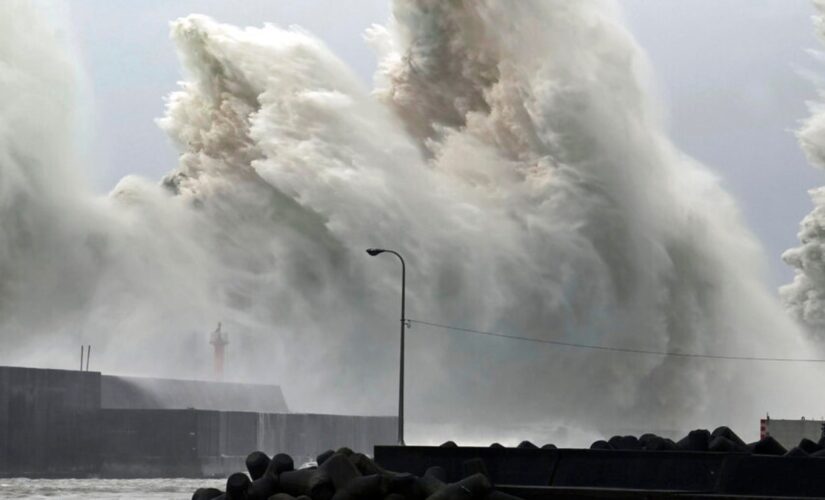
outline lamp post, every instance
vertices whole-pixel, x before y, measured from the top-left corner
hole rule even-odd
[[[404,379],[405,353],[405,328],[406,324],[405,313],[405,276],[406,272],[404,259],[398,252],[391,250],[375,248],[370,248],[365,251],[371,256],[375,256],[384,253],[391,253],[398,257],[402,266],[401,295],[400,341],[400,360],[399,383],[398,425],[398,444],[403,446],[404,444]]]

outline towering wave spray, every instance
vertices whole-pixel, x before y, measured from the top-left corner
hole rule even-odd
[[[231,364],[240,379],[283,383],[292,407],[318,411],[393,413],[397,371],[397,263],[366,257],[365,247],[383,246],[400,250],[408,260],[408,312],[413,318],[538,338],[645,349],[721,354],[799,354],[805,346],[762,283],[760,250],[715,177],[668,142],[646,85],[647,64],[612,4],[596,1],[529,1],[519,2],[415,0],[396,3],[389,26],[372,28],[367,36],[382,54],[374,92],[368,89],[319,40],[298,29],[237,29],[198,15],[180,19],[171,26],[187,76],[159,123],[181,149],[180,164],[158,186],[136,178],[125,178],[105,200],[52,181],[52,172],[72,170],[60,156],[31,160],[8,153],[16,149],[44,155],[40,141],[27,142],[3,115],[2,178],[20,170],[43,179],[43,187],[27,182],[1,186],[9,194],[37,199],[34,216],[3,198],[0,270],[4,270],[2,311],[30,311],[30,316],[5,313],[0,336],[17,339],[6,359],[55,345],[75,330],[96,346],[99,369],[198,376],[209,358],[204,332],[219,320],[231,324]],[[439,439],[434,426],[461,422],[461,436],[563,438],[564,429],[682,429],[687,425],[739,424],[746,429],[769,403],[791,412],[798,408],[788,381],[807,370],[545,347],[505,340],[462,336],[415,325],[408,337],[408,408],[413,439]],[[74,221],[49,231],[56,216]],[[21,262],[37,271],[13,274]],[[48,234],[54,241],[40,242],[27,236]]]
[[[809,191],[815,208],[802,220],[798,236],[802,245],[785,251],[782,259],[796,270],[793,282],[780,288],[780,293],[786,309],[820,341],[825,340],[825,254],[825,231],[825,186]],[[820,103],[812,105],[812,115],[798,132],[799,142],[809,161],[814,167],[825,168],[825,111]],[[825,42],[825,2],[814,1],[818,14],[813,18],[819,38]]]

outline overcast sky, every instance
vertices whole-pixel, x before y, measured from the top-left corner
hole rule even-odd
[[[765,247],[771,267],[771,283],[777,286],[790,280],[792,273],[780,260],[781,251],[795,244],[798,223],[811,207],[806,190],[825,183],[825,174],[807,165],[792,132],[808,114],[806,103],[816,96],[809,74],[825,75],[825,68],[807,52],[819,48],[810,19],[814,9],[807,0],[621,0],[629,26],[651,58],[668,114],[671,138],[685,151],[709,166],[723,178],[725,186],[739,200],[745,218]],[[282,26],[297,24],[319,36],[368,83],[375,66],[375,56],[360,36],[369,24],[385,22],[389,14],[388,0],[174,0],[69,0],[69,10],[93,96],[96,131],[90,169],[95,185],[102,192],[111,188],[124,175],[134,173],[157,179],[176,165],[176,153],[153,121],[163,113],[163,97],[175,88],[181,74],[168,33],[168,21],[192,13],[204,13],[226,23],[257,26],[268,21]]]

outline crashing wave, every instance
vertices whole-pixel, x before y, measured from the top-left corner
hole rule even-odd
[[[63,198],[25,184],[7,189],[16,194],[37,192],[39,216],[21,221],[25,231],[42,235],[54,217],[82,209],[47,245],[60,250],[51,261],[6,221],[22,213],[18,204],[0,208],[5,235],[0,270],[49,261],[41,282],[13,274],[3,281],[1,310],[52,311],[49,323],[19,319],[0,323],[2,338],[20,337],[16,353],[28,353],[72,329],[82,329],[103,369],[202,376],[209,354],[204,335],[218,320],[230,324],[230,365],[239,379],[282,383],[291,406],[316,411],[393,413],[396,380],[398,263],[366,257],[365,247],[380,246],[401,250],[408,262],[408,314],[413,318],[536,338],[643,349],[702,353],[797,354],[804,351],[801,338],[770,295],[762,279],[763,256],[734,204],[711,172],[676,149],[667,138],[649,88],[647,63],[610,2],[527,1],[519,2],[415,0],[396,3],[388,26],[371,28],[368,37],[382,55],[375,90],[367,89],[321,41],[296,28],[234,28],[194,14],[171,25],[187,77],[158,122],[181,149],[180,163],[158,186],[136,178],[125,178],[105,200],[94,200],[79,189]],[[411,420],[441,430],[450,422],[470,422],[457,432],[478,437],[519,431],[522,438],[574,428],[683,430],[687,425],[751,424],[769,401],[791,411],[797,392],[786,387],[798,369],[663,357],[584,351],[449,334],[416,325],[408,334],[408,410]],[[0,176],[17,168],[31,170],[49,186],[55,169],[72,170],[57,158],[0,163]]]

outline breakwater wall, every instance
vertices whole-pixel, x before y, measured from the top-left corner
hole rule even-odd
[[[244,461],[250,450],[283,450],[293,456],[298,464],[309,461],[331,445],[338,447],[346,446],[372,450],[373,445],[390,443],[395,439],[396,421],[395,417],[376,417],[311,414],[277,414],[190,410],[101,410],[100,415],[101,438],[104,444],[100,449],[101,466],[100,473],[106,477],[224,477],[230,473],[244,468]]]
[[[395,442],[396,417],[334,415],[200,409],[159,409],[150,396],[125,399],[116,397],[120,408],[106,408],[101,397],[101,373],[0,366],[0,477],[101,477],[124,478],[155,477],[204,477],[223,476],[242,467],[249,449],[284,450],[294,456],[297,461],[310,459],[331,445],[370,449],[375,445]],[[214,392],[208,388],[209,382],[197,382],[200,400],[225,390],[224,384],[216,383]],[[110,379],[105,400],[113,400],[112,384]],[[143,400],[152,400],[152,408],[139,408]],[[176,391],[182,386],[181,381],[172,381],[169,386]],[[261,393],[261,386],[253,386],[249,392]],[[162,379],[153,379],[152,385],[163,386]],[[240,392],[244,384],[235,384]],[[275,404],[285,406],[282,399]]]
[[[784,456],[757,454],[746,452],[722,452],[671,450],[667,451],[633,450],[477,447],[376,446],[374,460],[386,469],[420,475],[433,466],[444,468],[446,481],[457,481],[482,468],[493,484],[502,491],[526,499],[565,498],[601,498],[615,495],[622,498],[756,498],[805,497],[825,498],[825,458],[792,453]]]
[[[97,442],[96,434],[98,413],[100,406],[100,374],[93,372],[30,369],[13,367],[0,367],[0,476],[85,476],[94,474],[98,467],[97,456],[92,451]]]

